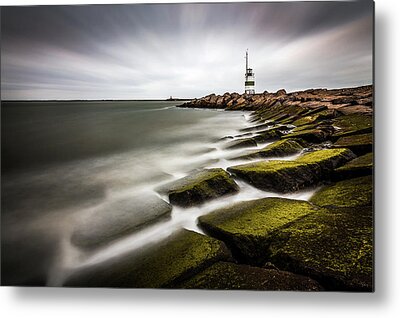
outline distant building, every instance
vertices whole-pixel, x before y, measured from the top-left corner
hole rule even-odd
[[[245,83],[245,94],[255,94],[255,79],[253,69],[249,68],[248,63],[248,52],[246,49],[246,64]]]

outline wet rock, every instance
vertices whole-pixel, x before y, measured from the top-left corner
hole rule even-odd
[[[307,277],[302,276],[283,271],[262,268],[225,262],[218,262],[180,285],[178,288],[191,289],[204,289],[227,290],[269,290],[318,291],[323,288],[315,281]]]
[[[268,249],[272,236],[278,229],[286,226],[295,220],[311,213],[315,213],[316,209],[313,205],[305,201],[285,199],[283,198],[266,198],[262,199],[242,202],[212,212],[199,218],[199,225],[209,234],[225,242],[236,258],[247,263],[255,265],[260,265],[265,264],[268,256]]]
[[[372,114],[373,110],[370,106],[360,105],[353,105],[349,106],[347,105],[336,109],[338,112],[345,115],[354,114]]]
[[[357,129],[359,130],[342,131],[338,131],[334,133],[333,134],[330,138],[331,140],[336,141],[341,137],[353,136],[354,135],[359,135],[368,133],[372,133],[373,129],[372,127],[366,127],[368,128]]]
[[[200,204],[208,200],[217,198],[225,195],[232,194],[238,191],[239,187],[226,171],[219,168],[207,169],[201,170],[190,175],[168,184],[158,189],[161,193],[168,194],[169,198],[171,204],[186,207]]]
[[[267,142],[270,141],[274,141],[280,139],[283,134],[282,129],[278,128],[273,128],[275,129],[271,129],[263,131],[257,132],[257,133],[253,138],[256,142],[261,143]]]
[[[303,150],[303,146],[299,144],[296,140],[288,139],[284,139],[286,140],[281,140],[273,143],[258,151],[253,152],[249,154],[234,158],[231,160],[238,160],[258,158],[278,157],[282,157],[292,155],[298,153]]]
[[[347,291],[373,291],[373,219],[371,206],[349,208],[331,208],[318,210],[314,213],[309,214],[302,218],[277,231],[269,247],[271,261],[281,269],[308,276],[318,281],[328,290]]]
[[[182,281],[194,275],[215,263],[222,260],[230,260],[230,254],[225,245],[221,242],[215,239],[187,230],[182,230],[177,233],[151,246],[146,246],[139,250],[131,252],[104,262],[100,264],[85,268],[71,275],[65,282],[64,286],[85,287],[108,287],[131,288],[173,288]]]
[[[312,124],[322,120],[329,119],[331,119],[337,116],[337,111],[335,110],[324,110],[311,115],[304,116],[297,120],[293,122],[293,125],[298,126],[300,126]]]
[[[333,170],[356,157],[349,149],[326,149],[305,154],[297,159],[292,161],[273,160],[269,161],[262,161],[241,165],[229,167],[227,170],[242,179],[248,182],[252,185],[263,190],[271,191],[288,192],[295,191],[305,187],[317,184],[322,180],[329,179]]]
[[[257,143],[254,138],[242,138],[244,139],[239,139],[231,141],[226,144],[224,148],[227,149],[234,149],[252,147],[256,147],[257,145]]]
[[[369,134],[353,135],[339,138],[335,144],[334,143],[333,147],[338,148],[347,148],[351,150],[356,154],[358,155],[362,155],[372,151],[373,143],[373,138],[372,133],[367,133]]]
[[[338,179],[346,179],[350,178],[363,176],[372,174],[373,168],[373,153],[368,153],[351,161],[347,163],[343,166],[336,169],[334,176]]]
[[[233,136],[234,138],[238,138],[249,137],[253,135],[253,133],[249,133],[251,132],[247,133],[246,133]]]
[[[271,127],[271,123],[269,121],[268,123],[264,123],[259,125],[249,127],[241,129],[240,131],[244,132],[248,132],[260,130]]]
[[[337,97],[331,100],[332,104],[349,104],[353,105],[357,104],[357,101],[355,97],[349,96],[339,96],[341,97]]]
[[[143,193],[132,197],[119,200],[108,203],[84,217],[80,218],[78,223],[73,231],[71,238],[71,242],[75,245],[84,248],[94,248],[108,243],[123,236],[131,233],[150,223],[158,221],[163,218],[169,217],[172,209],[171,205],[166,202],[153,193]]]
[[[338,128],[338,132],[332,136],[343,136],[363,133],[372,131],[373,123],[373,117],[371,116],[359,114],[353,114],[351,115],[343,116],[333,119],[333,125]]]
[[[368,206],[372,205],[373,189],[373,183],[372,176],[367,176],[363,177],[355,178],[338,182],[332,185],[326,186],[315,193],[309,201],[320,206],[350,207],[359,206]]]
[[[286,135],[282,136],[282,138],[299,138],[304,140],[305,141],[313,143],[320,143],[325,141],[329,139],[329,138],[332,134],[332,130],[330,129],[325,129],[321,128],[319,129],[314,129],[302,130],[290,133]]]

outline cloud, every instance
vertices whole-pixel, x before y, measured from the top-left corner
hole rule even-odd
[[[82,6],[12,7],[2,8],[1,95],[3,99],[42,99],[165,98],[171,95],[182,97],[198,97],[212,92],[243,91],[244,53],[248,47],[250,51],[250,62],[256,73],[256,89],[260,91],[284,88],[290,91],[314,87],[341,87],[368,84],[372,82],[372,45],[373,17],[372,2],[317,2],[201,4]]]

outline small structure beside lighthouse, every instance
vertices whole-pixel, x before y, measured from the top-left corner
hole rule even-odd
[[[245,83],[245,94],[255,94],[255,79],[253,69],[249,68],[248,63],[248,50],[246,50],[246,64]]]

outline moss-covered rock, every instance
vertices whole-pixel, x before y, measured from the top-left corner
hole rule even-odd
[[[373,168],[373,153],[368,153],[351,161],[347,163],[343,166],[336,169],[334,175],[337,179],[344,179],[358,177],[372,174]]]
[[[333,146],[337,148],[347,148],[351,150],[356,154],[358,155],[362,155],[372,151],[373,145],[373,138],[372,133],[367,133],[369,134],[353,135],[339,138],[335,144]]]
[[[332,185],[326,186],[315,193],[309,201],[320,206],[352,207],[359,206],[372,205],[373,189],[373,181],[372,176],[367,176],[340,181]]]
[[[217,210],[199,218],[199,224],[202,228],[213,236],[225,242],[231,250],[236,258],[247,263],[259,265],[265,263],[267,256],[267,250],[270,243],[271,236],[276,230],[289,224],[295,220],[316,211],[316,208],[306,201],[293,200],[281,198],[267,198],[263,199],[242,202],[228,207]]]
[[[265,142],[278,140],[284,134],[280,131],[283,129],[279,128],[273,128],[275,129],[271,129],[263,131],[258,132],[253,138],[257,143],[261,143]]]
[[[111,202],[106,204],[100,208],[85,216],[80,218],[73,231],[71,238],[73,244],[83,248],[94,248],[107,243],[138,230],[144,226],[169,216],[172,209],[171,205],[166,202],[153,193],[142,193],[142,194],[128,198]]]
[[[238,191],[239,187],[227,172],[220,168],[213,169],[203,169],[188,176],[163,186],[157,190],[168,195],[171,204],[181,206],[191,206],[202,203],[207,200],[213,199],[225,195],[234,193]]]
[[[166,239],[151,246],[147,246],[140,250],[132,252],[91,267],[80,270],[67,279],[65,286],[88,287],[112,287],[135,288],[158,288],[165,287],[170,288],[193,275],[194,275],[218,261],[230,259],[230,255],[225,245],[221,242],[215,239],[187,230],[182,230]]]
[[[347,115],[343,116],[333,119],[333,125],[338,128],[338,132],[333,135],[336,136],[343,136],[351,134],[358,134],[362,133],[371,132],[373,125],[373,118],[371,115],[355,114]]]
[[[317,122],[322,120],[329,119],[333,118],[337,116],[337,112],[334,110],[324,110],[312,115],[305,116],[293,122],[293,125],[298,126],[309,125]]]
[[[319,122],[307,125],[300,126],[296,127],[291,130],[292,133],[301,131],[317,129],[328,129],[332,131],[334,134],[335,129],[331,126],[332,122],[331,120],[324,120]],[[330,128],[331,127],[333,128]]]
[[[242,265],[226,262],[218,262],[210,267],[181,284],[177,288],[192,289],[234,290],[271,290],[275,291],[279,290],[286,291],[319,291],[323,289],[317,282],[307,277],[297,275],[284,271],[254,267],[247,265]]]
[[[256,187],[265,190],[272,190],[282,192],[296,191],[302,188],[316,184],[322,180],[330,178],[331,173],[334,169],[355,158],[355,156],[349,149],[324,149],[303,155],[297,159],[292,161],[273,160],[269,161],[261,161],[235,166],[229,167],[228,171],[232,173]]]
[[[282,157],[292,155],[301,152],[304,147],[295,140],[291,139],[284,139],[286,140],[281,140],[273,143],[258,151],[253,152],[239,157],[234,158],[231,160],[238,160],[258,158],[278,157]]]
[[[312,129],[302,130],[290,133],[283,136],[282,135],[283,140],[285,138],[300,138],[308,142],[315,143],[320,143],[329,139],[329,138],[332,134],[331,130],[324,129],[320,129],[314,128],[316,129]]]
[[[318,281],[328,290],[349,290],[372,291],[373,287],[373,228],[372,207],[322,209],[306,216],[277,231],[270,246],[271,261],[282,270],[286,270],[311,277]]]
[[[255,139],[253,138],[245,138],[241,139],[233,140],[227,143],[224,148],[227,149],[234,149],[252,147],[256,147],[257,145],[257,143]]]
[[[333,141],[337,141],[340,137],[346,137],[348,136],[359,135],[373,132],[373,127],[366,127],[368,128],[357,129],[359,130],[343,131],[338,131],[333,134],[330,139]]]

